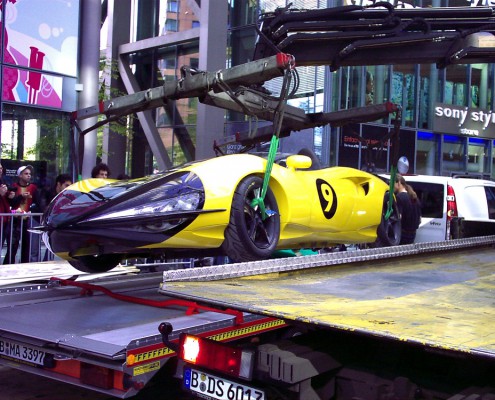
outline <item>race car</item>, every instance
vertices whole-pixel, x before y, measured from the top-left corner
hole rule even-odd
[[[125,259],[151,257],[181,258],[202,256],[225,255],[234,263],[270,258],[278,249],[320,249],[342,244],[374,243],[378,236],[383,245],[395,245],[400,243],[400,219],[394,199],[388,195],[389,186],[378,177],[366,172],[347,167],[311,168],[313,161],[311,157],[299,154],[286,157],[274,163],[270,173],[266,174],[267,158],[246,153],[223,156],[187,164],[177,168],[142,178],[129,180],[89,179],[77,182],[55,197],[43,215],[40,230],[46,245],[54,254],[69,261],[78,270],[86,272],[103,272],[113,268]]]

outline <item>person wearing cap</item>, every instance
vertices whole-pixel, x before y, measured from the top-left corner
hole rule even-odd
[[[9,197],[9,201],[12,213],[29,213],[34,205],[39,205],[39,195],[37,186],[31,182],[34,170],[31,165],[18,167],[17,174],[18,181],[12,185],[13,193]],[[29,223],[27,219],[20,217],[14,217],[12,233],[7,238],[7,252],[4,259],[4,264],[14,263],[20,242],[22,237],[21,250],[21,263],[29,262],[30,258],[30,233],[27,231]]]

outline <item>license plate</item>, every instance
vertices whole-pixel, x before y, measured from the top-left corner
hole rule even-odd
[[[265,395],[263,391],[235,382],[193,369],[187,367],[184,371],[184,386],[189,390],[196,393],[203,398],[218,400],[265,400]]]
[[[33,346],[23,344],[13,341],[0,338],[0,355],[19,360],[33,364],[40,365],[44,365],[45,358],[48,354],[46,352]]]

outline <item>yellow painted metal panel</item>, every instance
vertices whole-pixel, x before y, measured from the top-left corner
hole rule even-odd
[[[296,320],[323,327],[363,332],[369,334],[415,342],[430,346],[469,352],[482,353],[495,358],[495,250],[491,247],[416,256],[407,256],[403,258],[354,264],[346,264],[306,270],[206,282],[194,282],[164,283],[161,292],[196,299],[209,303],[290,320]]]

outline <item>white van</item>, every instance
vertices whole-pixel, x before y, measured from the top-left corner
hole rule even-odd
[[[413,187],[421,202],[422,208],[422,220],[416,236],[415,242],[439,241],[460,238],[490,235],[495,234],[495,182],[487,180],[461,176],[454,177],[419,175],[404,175],[406,182]]]

